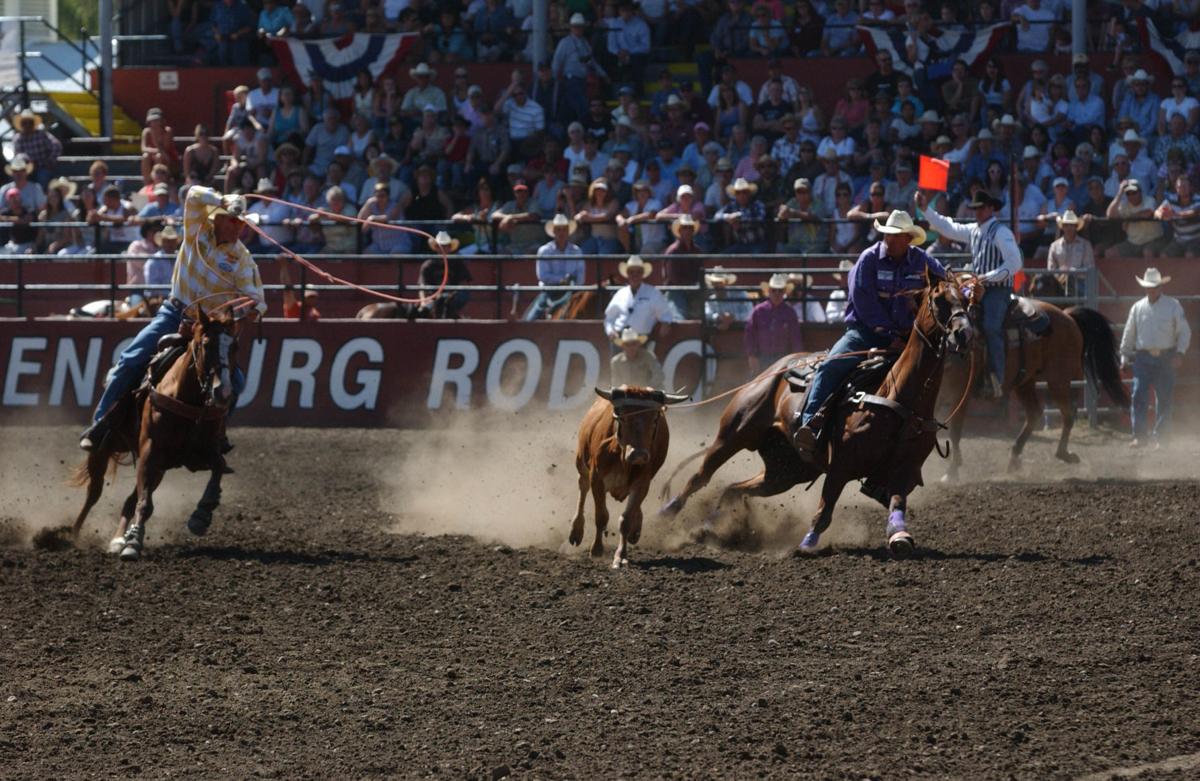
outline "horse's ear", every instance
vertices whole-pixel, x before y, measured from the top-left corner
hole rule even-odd
[[[197,321],[203,325],[208,325],[210,320],[207,314],[204,310],[202,306],[197,305]]]

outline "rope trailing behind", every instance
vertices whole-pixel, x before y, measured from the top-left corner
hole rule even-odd
[[[433,302],[441,295],[448,283],[449,271],[448,253],[435,241],[430,242],[442,257],[443,265],[443,275],[440,284],[432,294],[413,299],[396,296],[368,288],[330,274],[313,263],[287,248],[266,233],[252,220],[246,220],[246,224],[261,237],[277,247],[283,254],[318,276],[332,283],[341,285],[391,302],[424,306]],[[409,233],[431,240],[436,237],[424,231],[403,225],[394,225],[384,222],[374,222],[346,215],[340,215],[320,209],[292,203],[268,196],[257,194],[246,194],[246,198],[287,205],[291,208],[310,212],[335,222],[356,223],[375,229],[386,229]]]

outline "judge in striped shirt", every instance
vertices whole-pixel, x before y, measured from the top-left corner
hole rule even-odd
[[[986,341],[993,394],[997,399],[1003,396],[1005,373],[1006,346],[1003,325],[1010,301],[1013,278],[1023,267],[1022,256],[1013,231],[995,218],[995,212],[1004,204],[981,188],[967,206],[975,211],[976,223],[959,223],[940,214],[928,205],[926,197],[918,190],[914,195],[914,204],[922,211],[931,228],[940,235],[968,246],[971,256],[971,268],[985,288],[982,304],[982,328]]]
[[[121,354],[116,365],[109,371],[104,392],[94,412],[92,425],[80,436],[80,448],[89,451],[100,445],[113,423],[105,416],[126,393],[139,383],[156,351],[159,338],[178,331],[187,308],[195,302],[209,310],[231,299],[246,295],[256,303],[249,316],[254,319],[267,311],[258,267],[239,238],[244,227],[245,199],[237,195],[224,195],[203,186],[193,186],[186,197],[183,220],[183,237],[174,268],[170,294],[151,321]],[[233,374],[234,407],[245,382],[243,372],[235,367]]]

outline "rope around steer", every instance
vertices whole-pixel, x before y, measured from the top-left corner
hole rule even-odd
[[[395,296],[372,289],[332,275],[283,245],[265,232],[253,220],[246,220],[245,224],[264,239],[278,247],[284,255],[325,280],[392,302],[424,306],[436,300],[448,285],[449,269],[448,254],[436,240],[431,242],[442,257],[443,265],[443,275],[440,284],[432,294],[414,299]],[[395,225],[385,222],[374,222],[346,215],[340,215],[320,209],[292,203],[269,196],[257,194],[248,194],[244,197],[285,205],[291,208],[309,212],[337,222],[356,223],[375,229],[379,228],[409,233],[434,240],[434,236],[422,230],[402,225]]]

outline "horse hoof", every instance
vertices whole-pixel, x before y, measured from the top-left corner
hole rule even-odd
[[[593,547],[590,552],[591,558],[600,558],[605,555],[603,546],[598,547]]]
[[[797,554],[801,556],[812,556],[817,554],[820,540],[820,534],[810,531],[803,539],[797,549]]]
[[[139,549],[133,546],[125,546],[120,553],[120,559],[123,561],[135,561],[139,560],[141,555]]]
[[[896,559],[901,560],[909,558],[913,553],[915,546],[913,538],[907,531],[899,531],[890,536],[888,542],[888,548],[892,556]]]
[[[1068,464],[1080,464],[1080,457],[1074,453],[1068,452],[1064,454],[1056,454],[1059,459]]]
[[[661,517],[669,518],[673,517],[679,513],[683,506],[683,501],[677,496],[661,508],[658,514]]]
[[[611,564],[611,569],[618,570],[625,566],[629,563],[627,558],[623,557],[619,554],[616,554]]]
[[[190,533],[198,537],[202,537],[207,533],[212,521],[212,517],[211,513],[203,513],[197,510],[189,518],[186,525]]]
[[[117,555],[122,553],[125,547],[125,542],[123,537],[116,537],[109,541],[108,550],[110,554]]]
[[[582,527],[578,528],[578,529],[573,525],[568,537],[568,542],[573,546],[577,546],[582,542],[583,536],[583,532]]]
[[[1007,473],[1012,474],[1017,473],[1021,467],[1021,459],[1014,457],[1008,462],[1007,469]]]

